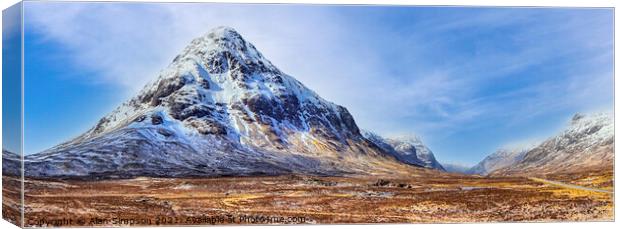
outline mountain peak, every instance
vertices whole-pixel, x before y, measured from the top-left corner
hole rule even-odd
[[[573,123],[578,121],[584,118],[584,115],[580,113],[576,113],[572,118],[571,120]]]
[[[220,26],[215,28],[214,28],[207,32],[205,36],[206,37],[210,39],[228,39],[232,41],[235,40],[243,40],[240,34],[233,28],[225,26]]]
[[[278,69],[258,51],[254,45],[244,39],[235,29],[229,27],[221,26],[210,30],[204,35],[193,40],[179,55],[174,58],[172,65],[191,65],[196,64],[206,67],[206,71],[210,74],[221,74],[231,71],[233,76],[244,75],[262,75],[257,73],[263,73],[282,74],[282,72]]]
[[[230,51],[234,50],[245,51],[255,51],[257,50],[243,38],[239,32],[232,28],[224,26],[220,26],[212,29],[203,36],[196,39],[195,41],[208,44],[212,46],[216,44],[221,47],[228,49]],[[251,48],[253,50],[247,50]]]
[[[570,125],[578,125],[588,123],[600,123],[609,122],[613,121],[612,114],[604,112],[599,112],[597,113],[590,113],[588,114],[576,113],[571,119]]]

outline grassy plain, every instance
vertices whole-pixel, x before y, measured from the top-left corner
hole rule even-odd
[[[139,178],[124,180],[84,181],[42,180],[25,180],[25,226],[97,226],[219,224],[251,224],[410,223],[499,222],[507,221],[528,222],[575,221],[613,221],[613,194],[573,189],[545,183],[527,178],[497,178],[451,175],[435,177],[324,177],[298,176],[292,175],[273,177],[235,177],[188,179],[150,178]],[[18,190],[10,190],[10,187],[18,187],[16,178],[3,177],[3,197],[10,200],[3,202],[4,214],[17,214],[19,210]],[[605,181],[597,182],[608,175],[604,173],[592,177],[592,185],[612,191]],[[584,178],[573,182],[580,184]]]

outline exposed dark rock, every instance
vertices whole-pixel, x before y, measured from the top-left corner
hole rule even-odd
[[[228,62],[226,58],[224,53],[209,53],[209,55],[207,58],[207,69],[208,73],[213,74],[220,74],[226,72],[228,69]]]
[[[210,116],[214,112],[214,108],[207,106],[203,104],[198,104],[194,101],[174,101],[170,106],[170,115],[174,118],[178,120],[185,120],[190,117],[194,117],[199,118],[206,116]]]
[[[277,105],[274,101],[268,99],[262,96],[256,96],[247,99],[243,99],[242,102],[247,106],[249,110],[256,114],[274,117],[275,118],[279,120],[275,111],[274,110]],[[260,119],[261,123],[266,124],[268,120],[266,120]]]
[[[163,136],[168,137],[174,136],[174,132],[171,131],[166,129],[158,129],[157,132]]]
[[[179,77],[174,77],[161,80],[155,90],[149,93],[145,94],[142,98],[142,102],[148,102],[152,106],[156,106],[161,103],[161,99],[166,97],[170,95],[181,88],[187,83],[185,77]]]
[[[210,85],[208,80],[202,79],[200,82],[201,87],[205,89],[210,89]]]
[[[105,117],[101,119],[100,120],[95,127],[93,131],[96,134],[103,132],[103,131],[108,123],[109,123],[109,119],[108,119]]]
[[[352,116],[345,107],[339,106],[338,107],[338,111],[339,109],[341,120],[342,118],[342,123],[344,123],[346,130],[350,131],[354,136],[361,136],[360,131],[354,120]]]
[[[208,134],[217,135],[226,135],[227,131],[225,126],[215,121],[201,119],[191,118],[188,122],[189,125],[194,128],[200,133],[204,135],[210,135]]]
[[[173,62],[176,62],[180,60],[181,56],[182,55],[178,55],[174,57],[176,58],[173,59]]]
[[[138,116],[137,118],[135,118],[133,122],[141,122],[145,120],[146,119],[146,115],[142,115]]]
[[[410,188],[408,189],[412,188],[412,186],[408,184],[404,183],[399,183],[398,186],[400,188]]]
[[[381,179],[379,180],[373,184],[373,186],[377,186],[382,187],[387,186],[391,186],[392,182],[388,180]]]
[[[572,117],[572,122],[575,122],[585,117],[583,114],[577,113]]]
[[[192,106],[187,108],[183,110],[179,116],[180,120],[183,120],[189,117],[193,117],[200,118],[206,116],[211,116],[214,111],[212,107],[208,107],[203,105],[194,105]]]
[[[163,118],[161,116],[157,115],[152,115],[151,117],[151,121],[153,125],[159,125],[163,123]]]

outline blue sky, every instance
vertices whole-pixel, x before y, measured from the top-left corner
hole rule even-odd
[[[20,66],[21,60],[21,35],[20,26],[21,22],[20,17],[20,7],[17,5],[3,11],[3,16],[2,25],[3,29],[2,40],[2,63],[3,67],[2,72],[3,77],[2,82],[2,97],[7,99],[3,99],[2,108],[2,117],[3,121],[2,136],[2,146],[3,150],[8,150],[15,153],[21,153],[21,107],[22,103],[21,99],[21,70]],[[14,66],[12,68],[6,66]]]
[[[612,111],[613,104],[613,9],[547,8],[492,8],[284,5],[145,4],[135,3],[54,3],[26,2],[25,7],[26,115],[25,119],[26,153],[35,153],[76,136],[93,126],[97,120],[134,94],[146,83],[154,78],[190,40],[205,33],[211,28],[222,25],[235,28],[279,68],[296,78],[325,98],[350,109],[360,127],[388,136],[418,134],[442,162],[474,164],[500,147],[517,147],[538,142],[558,132],[575,112]]]

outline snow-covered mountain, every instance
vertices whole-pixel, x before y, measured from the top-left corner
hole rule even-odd
[[[17,176],[21,176],[21,162],[20,155],[14,153],[10,151],[3,149],[2,152],[2,174],[5,175]]]
[[[327,101],[295,79],[279,70],[250,43],[246,41],[235,30],[225,27],[219,27],[192,41],[153,82],[148,84],[135,96],[104,117],[91,129],[77,138],[40,153],[26,156],[26,175],[34,177],[102,177],[162,176],[173,177],[188,176],[265,175],[299,173],[324,175],[329,174],[388,173],[405,172],[412,167],[405,165],[363,137],[352,116],[346,108]],[[434,159],[428,149],[425,155],[431,155],[421,160]]]
[[[477,164],[465,172],[469,174],[487,175],[492,172],[501,169],[511,166],[521,161],[526,153],[528,152],[528,149],[500,149],[485,158]]]
[[[444,168],[446,172],[456,173],[465,174],[470,174],[470,172],[471,166],[468,166],[460,164],[445,163],[441,163]]]
[[[416,165],[428,168],[439,169],[437,170],[445,171],[444,167],[436,160],[432,151],[416,136],[403,136],[392,138],[385,138],[375,133],[366,130],[362,130],[363,136],[374,143],[385,151],[392,155],[400,161],[412,165]]]
[[[614,130],[613,115],[605,113],[597,113],[588,115],[576,114],[572,119],[569,126],[561,133],[545,141],[527,152],[520,161],[514,164],[492,172],[491,175],[517,175],[540,174],[565,173],[589,171],[594,170],[613,170],[614,154]]]

